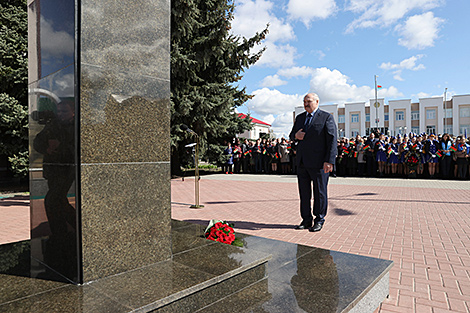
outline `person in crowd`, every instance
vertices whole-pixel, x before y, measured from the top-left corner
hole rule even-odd
[[[290,152],[288,148],[289,147],[287,142],[285,138],[282,138],[279,147],[279,152],[281,168],[281,173],[284,174],[289,174],[289,165],[290,161],[289,154]]]
[[[268,148],[268,142],[266,138],[263,138],[261,142],[261,154],[262,172],[263,172],[267,174],[270,170],[268,167],[269,163]]]
[[[451,170],[451,152],[450,148],[451,148],[453,143],[448,133],[444,133],[439,143],[439,150],[441,150],[441,156],[439,164],[441,169],[440,174],[441,172],[441,177],[445,179],[449,179],[450,178]]]
[[[347,167],[346,166],[347,160],[347,156],[345,151],[347,151],[347,147],[346,147],[344,139],[342,138],[337,146],[336,167],[337,175],[343,177],[347,176],[346,175],[346,171]]]
[[[226,155],[226,160],[225,164],[224,169],[225,174],[233,174],[233,149],[230,142],[229,143],[228,141],[227,146],[224,151],[224,155]]]
[[[241,149],[241,169],[243,173],[247,173],[249,170],[249,155],[248,157],[249,151],[249,144],[247,139],[244,139],[244,140],[240,147]]]
[[[398,141],[396,137],[391,137],[391,143],[389,143],[387,148],[388,160],[389,165],[390,163],[390,167],[391,175],[394,177],[398,176],[397,175],[397,171],[399,160],[399,146]]]
[[[238,174],[239,173],[240,173],[241,166],[241,162],[242,150],[240,144],[240,142],[238,138],[236,138],[233,147],[233,163],[234,173]]]
[[[465,179],[467,170],[468,163],[467,159],[469,156],[470,151],[470,147],[466,142],[466,140],[464,136],[459,136],[456,141],[455,145],[456,151],[455,151],[457,167],[458,168],[456,177],[459,179]]]
[[[278,173],[279,156],[277,142],[276,140],[273,140],[271,143],[270,148],[269,146],[268,151],[271,161],[271,173]]]
[[[373,177],[376,175],[377,169],[375,154],[375,147],[377,140],[374,133],[370,133],[369,138],[366,140],[364,148],[365,152],[366,159],[367,175],[369,177]]]
[[[349,146],[347,150],[347,164],[348,172],[347,170],[348,176],[349,176],[353,177],[357,175],[358,162],[357,161],[357,151],[356,142],[354,138],[349,139]]]
[[[356,138],[356,148],[357,156],[358,172],[358,176],[361,177],[365,175],[366,168],[366,164],[364,146],[364,140],[359,134]]]
[[[252,148],[252,156],[254,163],[254,172],[257,173],[261,173],[262,171],[262,154],[261,139],[258,139]]]
[[[385,166],[387,159],[386,150],[385,135],[380,133],[379,138],[379,139],[376,143],[375,147],[376,155],[376,160],[378,164],[378,169],[380,178],[381,177],[383,177],[385,172]]]
[[[300,225],[296,226],[296,229],[307,229],[312,232],[319,232],[323,227],[327,213],[328,201],[328,195],[327,190],[329,175],[333,168],[337,151],[337,128],[332,114],[319,109],[319,98],[317,94],[309,93],[304,98],[303,102],[305,111],[297,116],[289,136],[291,141],[297,140],[297,173],[300,201],[300,211],[302,219]],[[312,192],[312,185],[314,194],[313,209],[313,215],[311,206]]]
[[[428,169],[429,175],[430,178],[434,178],[436,174],[436,169],[438,162],[438,158],[437,154],[439,143],[435,138],[436,137],[434,134],[430,134],[428,139],[425,143],[424,151],[427,158]]]
[[[417,135],[416,138],[417,150],[419,157],[419,163],[417,169],[417,175],[420,177],[422,177],[424,170],[424,162],[425,164],[423,149],[424,148],[422,140],[423,139],[422,135]]]

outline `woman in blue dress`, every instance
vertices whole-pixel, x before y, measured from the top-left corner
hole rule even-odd
[[[392,140],[390,144],[389,143],[388,152],[389,154],[388,163],[391,164],[391,172],[393,176],[396,176],[398,164],[399,164],[399,147],[398,142],[396,137],[392,137],[391,140]]]
[[[435,139],[435,135],[434,134],[430,134],[428,140],[426,141],[424,150],[427,160],[428,166],[428,170],[430,178],[434,178],[435,173],[438,162],[438,158],[437,154],[436,154],[439,149],[439,142]]]
[[[377,163],[378,161],[378,166],[379,174],[380,176],[384,176],[385,166],[387,160],[386,147],[385,140],[385,136],[384,134],[380,134],[379,139],[376,144],[375,149],[376,153],[377,151],[376,158]]]

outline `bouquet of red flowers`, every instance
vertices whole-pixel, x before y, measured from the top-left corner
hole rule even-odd
[[[243,245],[240,239],[235,237],[235,233],[233,228],[233,224],[230,224],[226,222],[218,220],[211,220],[204,233],[204,237],[210,240],[221,242],[226,244],[238,246],[242,247]]]

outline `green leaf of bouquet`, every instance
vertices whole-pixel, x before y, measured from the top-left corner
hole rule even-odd
[[[232,243],[232,245],[240,247],[243,247],[243,243],[240,239],[236,238]]]

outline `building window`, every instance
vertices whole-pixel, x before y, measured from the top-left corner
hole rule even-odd
[[[351,123],[359,123],[359,114],[352,114],[351,117]]]
[[[464,135],[465,137],[465,133],[467,137],[470,136],[470,125],[460,125],[459,131],[460,135]]]
[[[339,115],[338,118],[338,123],[345,123],[345,115]]]
[[[435,134],[436,130],[435,131],[435,126],[432,125],[428,125],[426,128],[426,132],[428,135],[431,134]]]
[[[444,126],[444,133],[448,133],[448,134],[452,135],[453,131],[453,125],[448,125]]]
[[[339,138],[344,137],[345,137],[345,131],[343,129],[339,129],[341,130],[338,130],[338,137],[341,137]]]
[[[365,121],[368,122],[370,122],[370,113],[366,113],[365,117]]]
[[[459,115],[461,117],[470,117],[470,107],[460,107],[459,112],[460,110]]]
[[[398,121],[403,121],[404,119],[404,111],[396,111],[395,114],[395,120]]]
[[[384,121],[389,121],[389,113],[387,112],[388,113],[384,113]]]
[[[412,127],[411,130],[412,133],[418,134],[419,132],[419,127]]]
[[[411,120],[419,120],[419,111],[412,111],[411,114]]]
[[[447,118],[452,118],[453,116],[453,109],[451,108],[449,109],[445,109],[444,112],[444,117]]]
[[[426,112],[426,118],[429,120],[436,119],[436,110],[434,109],[427,109]]]
[[[358,129],[355,129],[351,130],[351,137],[357,137],[355,136],[359,135],[359,130]]]

